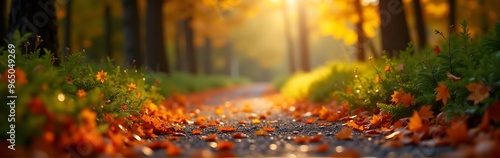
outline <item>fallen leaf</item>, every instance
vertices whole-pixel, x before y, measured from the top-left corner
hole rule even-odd
[[[210,134],[212,135],[204,136],[201,138],[205,141],[216,141],[217,139],[217,138],[216,134]]]
[[[447,100],[452,97],[450,95],[450,94],[447,87],[446,86],[443,82],[439,82],[439,87],[435,88],[436,93],[437,92],[435,101],[443,100],[442,101],[445,106],[447,104]]]
[[[338,132],[336,136],[336,139],[341,140],[351,140],[353,139],[351,133],[352,135],[352,129],[348,127],[344,127],[341,129],[342,130]]]
[[[221,132],[225,133],[229,132],[233,132],[236,131],[237,128],[235,127],[228,126],[224,126],[222,127],[218,127],[218,130]]]
[[[250,106],[249,103],[245,103],[244,107],[243,107],[242,111],[246,113],[250,113],[254,111],[253,110]]]
[[[178,147],[175,145],[171,143],[170,144],[166,149],[165,154],[166,152],[166,155],[170,156],[174,156],[178,155],[182,153],[182,150]]]
[[[306,119],[305,123],[308,124],[313,124],[315,121],[316,120],[312,117],[310,117]]]
[[[321,134],[317,134],[317,135],[309,139],[311,140],[308,141],[313,142],[319,142],[323,137],[323,135]]]
[[[356,130],[361,131],[365,130],[364,129],[364,127],[362,126],[357,125],[354,121],[350,120],[352,121],[348,121],[346,125],[349,127],[351,127]]]
[[[249,136],[245,134],[240,132],[236,132],[238,133],[234,133],[232,136],[232,138],[240,139],[242,138],[246,138]]]
[[[476,105],[480,102],[489,97],[489,92],[491,89],[490,87],[486,86],[481,82],[479,83],[469,83],[466,87],[471,93],[467,98],[467,100],[474,101],[474,105]]]
[[[408,127],[410,131],[415,132],[420,132],[423,127],[422,120],[419,115],[417,111],[414,110],[413,116],[410,119],[409,123],[409,127]]]
[[[382,121],[382,117],[377,115],[373,115],[371,121],[370,119],[371,126],[375,127],[379,127]]]
[[[264,131],[269,132],[274,132],[275,128],[273,127],[268,126],[264,126],[263,129]]]
[[[468,132],[466,123],[462,121],[453,121],[450,128],[446,129],[446,133],[448,136],[448,140],[452,145],[456,145],[460,143],[465,142],[468,140]]]
[[[261,129],[255,132],[256,137],[257,136],[267,136],[268,134],[268,132],[262,129]]]
[[[309,137],[305,136],[298,136],[300,137],[297,137],[293,140],[297,143],[300,144],[304,144],[309,142]]]
[[[433,115],[433,111],[431,111],[432,105],[428,105],[426,106],[421,106],[420,110],[418,112],[419,116],[424,120],[429,120],[429,119],[434,117]]]
[[[322,144],[317,146],[316,151],[317,152],[327,152],[329,148],[329,144],[325,143]]]
[[[403,94],[401,98],[400,99],[401,106],[402,105],[405,107],[409,107],[411,105],[415,98],[414,94],[413,96],[410,92]]]
[[[202,134],[202,130],[198,129],[194,129],[192,132],[193,135],[201,135]]]
[[[234,148],[234,143],[230,141],[221,141],[217,142],[217,144],[216,149],[219,150],[230,150]]]
[[[252,122],[252,124],[260,124],[261,121],[258,119],[253,119]]]

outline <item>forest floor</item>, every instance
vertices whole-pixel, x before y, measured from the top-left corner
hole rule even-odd
[[[361,131],[352,131],[353,140],[339,140],[335,138],[345,125],[345,121],[338,121],[329,123],[324,120],[317,120],[313,123],[296,119],[291,113],[275,107],[270,99],[279,95],[272,88],[271,84],[265,83],[257,83],[247,85],[198,93],[188,96],[187,100],[193,100],[192,104],[204,104],[196,107],[200,109],[199,116],[205,116],[207,120],[215,121],[218,125],[210,126],[203,128],[194,124],[189,124],[184,127],[185,136],[178,137],[170,136],[160,136],[150,140],[170,140],[183,151],[179,156],[186,157],[236,156],[241,157],[294,157],[355,156],[398,157],[408,156],[415,157],[430,156],[435,157],[453,151],[452,147],[447,146],[435,147],[427,147],[416,145],[396,145],[386,141],[387,135],[374,135],[370,137]],[[154,156],[165,156],[165,149],[160,149],[155,152]],[[312,116],[311,112],[302,114],[304,120]],[[216,107],[226,107],[226,112],[216,108]],[[243,109],[238,112],[227,109]],[[201,129],[201,133],[190,132]]]

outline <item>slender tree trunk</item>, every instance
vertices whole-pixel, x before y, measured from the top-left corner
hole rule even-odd
[[[162,14],[163,1],[159,0],[148,0],[147,3],[146,31],[146,63],[148,67],[156,72],[170,73],[170,69],[168,61],[168,57],[165,52],[165,44],[163,36],[164,36],[163,29],[163,19]]]
[[[307,22],[306,18],[305,1],[301,0],[298,0],[296,6],[297,4],[298,10],[298,23],[299,35],[300,55],[301,67],[302,71],[309,72],[310,70],[309,55],[308,30],[306,22]]]
[[[143,66],[143,61],[142,50],[140,42],[139,21],[138,9],[137,0],[122,0],[124,9],[124,24],[125,44],[124,42],[125,48],[125,63],[130,66]]]
[[[4,43],[4,39],[8,38],[7,37],[8,28],[7,27],[8,20],[7,13],[7,0],[4,0],[0,1],[0,37],[1,37],[0,41],[0,45],[5,46],[7,45],[5,44]]]
[[[112,34],[113,30],[112,29],[111,22],[112,20],[110,11],[111,9],[111,5],[108,3],[105,4],[104,12],[105,18],[104,22],[105,28],[105,37],[106,53],[107,57],[112,58],[113,56],[113,49],[112,38]]]
[[[32,33],[30,40],[31,45],[29,47],[29,51],[33,51],[35,48],[42,50],[41,56],[43,54],[43,49],[47,49],[53,54],[55,58],[59,58],[59,50],[58,52],[59,43],[57,37],[58,37],[56,13],[55,0],[13,0],[10,15],[10,21],[9,34],[12,34],[15,30],[19,30],[23,34],[30,32]],[[36,40],[37,35],[41,36],[42,42],[37,45]],[[56,60],[56,64],[57,66],[60,60]]]
[[[193,30],[190,25],[191,21],[191,18],[189,18],[185,20],[185,25],[184,23],[185,28],[185,32],[186,48],[186,56],[187,62],[186,60],[188,72],[192,74],[197,74],[198,72],[197,64],[198,64],[196,53],[195,51],[194,40],[193,41],[194,35]]]
[[[225,46],[224,48],[225,62],[225,70],[227,75],[229,76],[233,76],[232,70],[233,64],[233,49],[232,42],[230,41],[228,41]]]
[[[205,49],[204,56],[204,74],[207,75],[211,75],[213,73],[212,66],[212,43],[210,38],[208,37],[206,37],[205,40],[205,46],[204,51]]]
[[[359,18],[358,22],[356,24],[357,36],[358,38],[356,46],[357,50],[357,54],[356,57],[358,61],[364,61],[366,60],[365,45],[364,47],[365,41],[365,34],[363,28],[363,23],[364,19],[363,16],[363,12],[360,0],[356,0],[355,3],[355,8],[357,15],[358,13]]]
[[[420,50],[425,47],[425,46],[427,43],[427,36],[424,19],[421,6],[420,0],[413,0],[414,9],[414,13],[416,17],[417,32],[418,38],[417,37],[418,43],[418,49]]]
[[[451,32],[455,32],[457,30],[455,26],[456,22],[456,1],[454,0],[448,0],[449,6],[449,24]]]
[[[183,46],[183,33],[184,31],[183,21],[179,22],[177,22],[176,28],[175,41],[176,59],[175,66],[177,71],[185,71],[185,64],[183,54],[183,47],[184,46],[185,49],[185,44]]]
[[[292,74],[296,72],[296,68],[295,61],[294,52],[293,41],[290,32],[290,22],[288,17],[289,13],[287,4],[286,0],[282,0],[282,6],[284,25],[284,32],[286,41],[288,56],[289,68],[290,74]]]
[[[404,50],[407,46],[410,41],[410,39],[406,19],[404,10],[402,0],[379,0],[379,8],[381,23],[382,50],[386,51],[388,57],[392,58],[394,57],[398,57],[400,50]]]
[[[71,23],[72,17],[71,19],[72,11],[72,0],[66,0],[66,13],[65,30],[65,43],[63,47],[62,54],[63,56],[67,56],[71,53],[69,51],[71,47]]]

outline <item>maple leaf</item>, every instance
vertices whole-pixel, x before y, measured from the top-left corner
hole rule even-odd
[[[409,107],[415,98],[415,97],[413,94],[412,96],[410,92],[408,93],[403,94],[403,95],[400,100],[400,101],[404,107]]]
[[[466,142],[468,139],[468,132],[466,123],[462,121],[453,121],[450,128],[446,129],[446,133],[448,136],[448,140],[453,146],[462,142]]]
[[[351,140],[353,139],[351,133],[352,135],[352,129],[348,127],[344,127],[341,129],[342,130],[338,132],[336,136],[336,139],[341,140]]]
[[[327,152],[329,148],[329,144],[325,143],[322,144],[317,146],[316,151],[317,152]]]
[[[321,110],[319,112],[319,118],[320,120],[324,120],[327,119],[329,112],[329,110],[324,106],[322,106]]]
[[[202,140],[209,141],[216,141],[217,139],[217,138],[216,134],[210,134],[212,135],[201,137],[204,139]]]
[[[441,51],[439,46],[437,44],[434,49],[435,54],[440,54]]]
[[[436,100],[435,101],[443,100],[442,101],[445,106],[447,104],[447,100],[452,97],[450,95],[450,94],[447,87],[446,86],[443,82],[439,82],[439,87],[435,88],[436,93],[437,92],[436,96]]]
[[[382,121],[382,117],[377,115],[373,115],[371,121],[370,119],[371,126],[376,127],[380,126],[380,125]]]
[[[264,130],[267,132],[274,132],[275,128],[273,127],[268,126],[264,126],[263,129]]]
[[[202,130],[198,129],[194,129],[193,131],[192,129],[192,134],[194,135],[198,135],[202,134]]]
[[[224,133],[231,132],[237,131],[235,130],[238,128],[235,127],[225,126],[223,127],[219,127],[218,130]]]
[[[311,117],[310,117],[306,119],[305,123],[308,124],[313,124],[315,121],[315,119]]]
[[[434,117],[433,115],[433,111],[431,111],[432,105],[428,105],[426,106],[422,106],[418,112],[419,116],[424,120],[429,120],[429,119]]]
[[[345,124],[349,127],[353,127],[351,128],[361,131],[365,130],[364,129],[364,127],[356,124],[355,122],[351,120],[352,121],[347,122],[347,124]]]
[[[465,87],[472,93],[467,97],[467,101],[468,100],[474,101],[474,105],[476,105],[480,102],[489,97],[489,92],[491,89],[490,87],[486,86],[481,82],[479,83],[470,83]]]
[[[409,130],[413,131],[414,132],[420,132],[423,126],[422,121],[422,120],[419,115],[417,111],[414,110],[413,116],[409,119]]]
[[[391,101],[393,101],[396,105],[400,103],[399,102],[401,98],[404,94],[404,92],[402,88],[400,88],[399,91],[394,91],[393,95],[390,96],[392,97]]]
[[[234,144],[233,142],[229,141],[221,141],[217,142],[217,144],[216,149],[221,150],[229,150],[233,149],[235,145]]]

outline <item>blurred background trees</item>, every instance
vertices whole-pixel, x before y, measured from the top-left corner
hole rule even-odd
[[[397,56],[398,50],[405,48],[409,41],[413,41],[417,50],[426,50],[435,46],[440,38],[433,38],[433,30],[438,29],[447,35],[449,31],[457,30],[457,24],[463,20],[467,20],[473,37],[485,34],[499,18],[500,2],[496,0],[472,0],[466,1],[444,0],[261,0],[72,0],[8,0],[0,2],[0,35],[5,38],[12,30],[21,28],[18,23],[23,21],[9,21],[10,17],[26,13],[30,22],[38,11],[47,12],[38,2],[53,4],[53,17],[52,25],[42,25],[58,29],[47,34],[41,34],[45,44],[51,45],[49,50],[63,54],[85,50],[93,61],[104,61],[110,56],[116,64],[146,67],[150,70],[167,73],[175,73],[182,72],[200,75],[215,75],[246,76],[258,81],[267,81],[277,76],[287,75],[299,71],[307,71],[331,61],[339,60],[352,62],[365,60],[369,57],[378,57],[382,55]],[[20,12],[19,8],[28,4],[33,4],[32,12]],[[38,17],[38,22],[45,22],[43,18]],[[40,27],[41,30],[52,30]],[[448,27],[453,24],[453,28]]]

